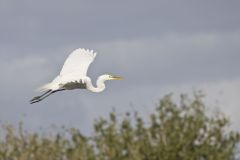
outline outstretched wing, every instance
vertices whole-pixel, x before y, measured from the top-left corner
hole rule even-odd
[[[61,76],[65,75],[64,76],[69,74],[72,75],[76,75],[80,77],[84,77],[87,75],[87,71],[89,66],[93,61],[96,55],[96,51],[95,53],[92,49],[91,51],[87,49],[80,48],[75,50],[69,55],[69,56],[66,60],[60,73],[60,77]]]

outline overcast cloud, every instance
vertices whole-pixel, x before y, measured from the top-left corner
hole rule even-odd
[[[21,1],[13,0],[0,0],[0,70],[1,74],[0,85],[0,121],[16,124],[22,119],[28,129],[46,128],[53,124],[78,127],[85,133],[89,133],[93,121],[100,116],[106,116],[113,107],[119,112],[136,110],[143,114],[150,113],[160,98],[169,92],[178,93],[186,92],[191,93],[193,89],[203,89],[207,95],[206,102],[213,107],[219,104],[220,108],[231,118],[235,129],[240,129],[239,109],[240,101],[238,97],[240,93],[240,18],[240,2],[219,0],[205,1],[178,0],[166,1],[143,1],[139,0],[125,1],[35,1],[25,0]],[[75,49],[80,47],[89,48],[98,52],[96,59],[89,69],[89,75],[95,80],[99,74],[111,73],[125,77],[123,81],[107,82],[107,90],[100,94],[96,94],[85,91],[73,91],[58,93],[35,105],[31,105],[27,102],[35,95],[34,89],[51,80],[59,73],[66,57]]]

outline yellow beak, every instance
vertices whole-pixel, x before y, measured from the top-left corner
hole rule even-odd
[[[122,80],[123,78],[119,76],[112,76],[112,79],[117,80]]]

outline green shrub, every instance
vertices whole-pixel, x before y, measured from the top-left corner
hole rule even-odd
[[[3,125],[1,129],[3,130],[0,142],[0,159],[3,160],[229,160],[234,159],[237,153],[238,145],[240,140],[240,136],[239,132],[229,130],[230,121],[223,114],[219,112],[211,116],[207,116],[206,112],[206,108],[202,100],[201,95],[197,94],[191,100],[185,95],[181,95],[179,103],[175,103],[169,94],[162,98],[154,113],[151,114],[148,121],[144,121],[142,117],[135,113],[131,116],[128,112],[124,118],[120,118],[116,116],[115,112],[109,113],[109,119],[101,118],[95,122],[94,126],[95,134],[90,137],[82,135],[80,131],[76,129],[62,129],[59,134],[43,136],[38,133],[29,133],[23,130],[21,122],[17,130],[9,125]]]

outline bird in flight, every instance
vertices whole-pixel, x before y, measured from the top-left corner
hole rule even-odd
[[[44,99],[52,94],[56,92],[65,90],[82,89],[86,89],[93,92],[102,92],[105,88],[105,84],[103,83],[107,80],[120,80],[123,78],[119,76],[115,76],[108,74],[106,74],[99,76],[96,82],[96,87],[94,87],[92,83],[90,78],[87,75],[87,71],[89,66],[94,60],[96,56],[96,51],[80,48],[75,50],[68,56],[68,57],[65,62],[59,75],[51,82],[44,85],[37,89],[40,91],[44,92],[42,95],[34,97],[30,101],[31,104],[42,101]]]

